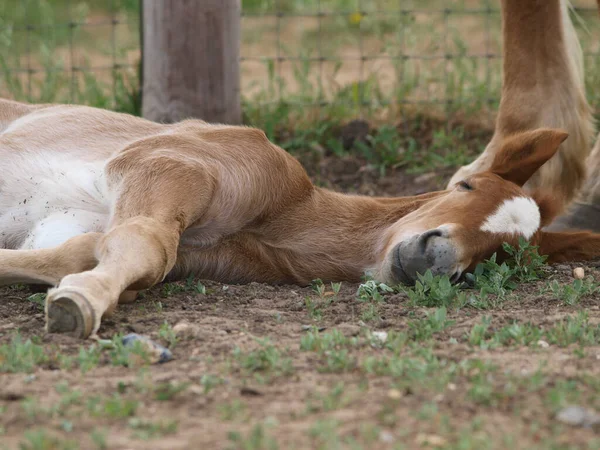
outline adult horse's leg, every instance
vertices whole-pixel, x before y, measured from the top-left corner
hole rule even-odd
[[[569,15],[567,0],[502,0],[503,40],[503,81],[502,96],[494,136],[482,154],[472,163],[459,169],[449,184],[453,184],[469,175],[489,168],[500,144],[506,136],[516,132],[544,127],[565,129],[570,136],[561,146],[558,153],[535,174],[525,187],[531,191],[540,190],[551,192],[566,206],[575,196],[585,179],[585,160],[589,153],[594,131],[591,110],[585,98],[582,51]]]
[[[575,229],[588,230],[596,232],[600,232],[600,134],[599,134],[592,152],[587,161],[589,175],[581,191],[574,202],[570,205],[565,213],[557,218],[547,229],[550,231],[558,231],[570,229]]]

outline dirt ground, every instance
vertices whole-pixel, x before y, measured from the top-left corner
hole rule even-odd
[[[116,347],[94,351],[100,344],[44,333],[44,315],[39,293],[20,286],[0,289],[0,449],[328,449],[389,449],[436,448],[459,449],[543,449],[600,448],[600,437],[591,421],[585,428],[562,423],[556,415],[570,404],[599,410],[600,311],[597,290],[572,302],[548,289],[555,280],[558,287],[573,285],[572,264],[547,268],[543,280],[520,285],[501,301],[448,309],[445,317],[438,309],[413,306],[406,293],[385,294],[383,299],[360,297],[358,284],[298,286],[272,286],[254,283],[242,286],[228,286],[204,280],[161,285],[144,293],[135,303],[123,305],[101,326],[100,337],[109,340],[120,334],[139,333],[171,348],[174,359],[163,364],[148,364],[142,356],[124,353]],[[314,179],[335,189],[368,194],[395,195],[415,194],[443,186],[451,171],[414,176],[392,171],[382,178],[356,160],[328,157],[308,168]],[[600,276],[595,265],[583,265],[594,287]]]

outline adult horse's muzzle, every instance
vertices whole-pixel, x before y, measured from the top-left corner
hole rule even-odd
[[[393,248],[391,258],[391,271],[394,278],[403,284],[412,285],[418,280],[418,274],[424,275],[428,269],[434,275],[448,275],[453,283],[458,280],[462,272],[459,268],[458,253],[449,236],[448,230],[441,228],[436,228],[414,236],[402,241]]]

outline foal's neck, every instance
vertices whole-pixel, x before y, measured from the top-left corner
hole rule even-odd
[[[435,192],[416,196],[391,198],[362,196],[337,193],[325,189],[315,188],[309,199],[276,220],[276,230],[272,229],[266,234],[270,236],[277,235],[272,246],[291,251],[299,261],[304,259],[322,261],[322,265],[319,269],[325,278],[328,274],[333,278],[341,272],[345,279],[360,279],[364,272],[378,265],[384,256],[383,250],[387,244],[389,228],[401,218],[414,211],[430,200],[439,196],[443,192]]]

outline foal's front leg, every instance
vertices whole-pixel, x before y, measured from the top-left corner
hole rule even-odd
[[[179,238],[179,223],[175,221],[171,223],[164,223],[149,217],[135,217],[118,224],[100,238],[96,246],[95,253],[98,263],[92,270],[68,275],[63,278],[57,288],[50,290],[47,300],[47,331],[52,332],[61,332],[84,338],[96,333],[100,326],[102,316],[115,308],[124,291],[145,289],[161,282],[175,263]]]
[[[65,276],[57,287],[49,291],[46,307],[48,331],[68,333],[85,339],[99,330],[102,316],[115,308],[123,292],[146,289],[162,281],[175,264],[181,233],[202,214],[210,203],[214,189],[214,177],[207,174],[206,169],[190,157],[180,157],[176,151],[165,157],[164,140],[158,140],[156,147],[149,141],[127,149],[108,163],[105,170],[108,188],[116,198],[108,231],[99,239],[95,248],[95,254],[98,264],[90,270]]]

